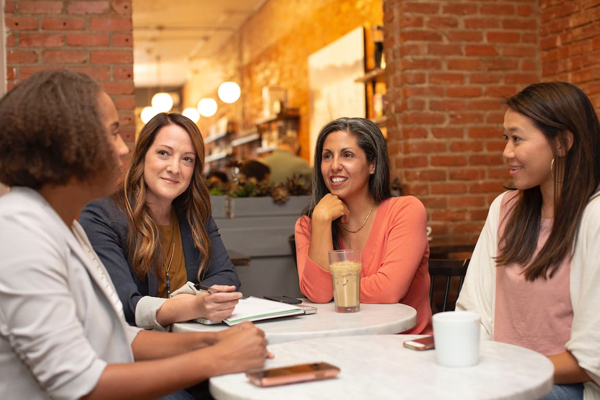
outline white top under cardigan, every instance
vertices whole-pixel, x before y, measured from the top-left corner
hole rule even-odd
[[[574,314],[570,339],[566,344],[566,349],[572,353],[581,367],[585,369],[592,381],[585,384],[584,400],[600,400],[600,317],[600,195],[594,195],[588,204],[583,215],[572,257],[570,275],[570,296]],[[496,283],[496,275],[494,258],[497,254],[500,207],[504,193],[496,198],[492,204],[485,224],[473,253],[465,281],[456,306],[457,310],[471,310],[480,313],[482,328],[482,339],[493,340],[494,334],[494,307]]]
[[[140,329],[128,325],[125,321],[121,304],[106,270],[97,257],[80,225],[74,220],[72,232],[39,193],[30,189],[16,187],[0,198],[0,399],[78,399],[93,390],[107,364],[133,362],[132,343]]]

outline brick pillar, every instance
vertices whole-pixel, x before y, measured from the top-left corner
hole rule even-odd
[[[541,0],[541,45],[542,77],[543,81],[567,81],[575,84],[584,90],[593,102],[597,112],[600,112],[600,1],[591,1]]]
[[[37,71],[43,69],[62,68],[85,73],[96,79],[115,102],[119,114],[122,134],[125,141],[131,144],[135,135],[133,67],[133,47],[131,13],[131,0],[99,1],[44,1],[6,0],[5,7],[5,21],[8,32],[7,41],[7,71],[8,89]]]
[[[531,83],[539,81],[539,6],[536,0],[492,2],[484,1],[430,1],[384,0],[384,15],[387,94],[388,135],[393,175],[400,176],[405,193],[417,196],[425,204],[434,237],[451,236],[478,237],[491,202],[502,190],[502,185],[510,182],[501,154],[504,144],[501,136],[504,110],[501,101]]]

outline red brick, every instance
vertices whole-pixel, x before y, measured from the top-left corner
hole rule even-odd
[[[449,228],[451,234],[469,234],[467,233],[475,234],[479,234],[483,227],[483,223],[452,223]]]
[[[62,12],[63,5],[63,1],[18,1],[18,7],[19,13],[24,14],[58,14]]]
[[[19,35],[19,45],[22,47],[59,47],[64,45],[64,39],[63,34],[53,34],[49,33],[35,34],[27,34],[23,33]]]
[[[135,98],[131,96],[126,96],[128,97],[117,97],[113,99],[117,110],[131,110],[135,109],[136,104],[135,102]]]
[[[500,167],[492,168],[494,167],[489,167],[487,168],[488,172],[488,178],[491,179],[506,179],[510,177],[508,169],[505,167]]]
[[[500,20],[497,18],[470,18],[464,20],[465,28],[481,29],[482,28],[500,28]]]
[[[90,19],[90,31],[131,31],[132,27],[131,18],[124,17],[120,17],[104,18],[96,17]]]
[[[427,55],[426,48],[425,44],[419,43],[416,44],[414,43],[410,44],[405,44],[401,45],[399,50],[402,57],[410,56],[420,56]]]
[[[469,156],[469,161],[470,165],[503,165],[503,158],[501,154],[486,155],[484,154],[477,154]]]
[[[521,42],[524,43],[528,43],[537,44],[538,42],[538,34],[536,33],[522,33],[521,38]]]
[[[402,84],[416,84],[425,83],[426,77],[427,76],[423,73],[403,73],[401,74],[402,80]]]
[[[432,219],[439,221],[462,221],[466,219],[467,212],[465,211],[440,210],[437,210],[432,213]]]
[[[118,113],[119,117],[119,123],[120,127],[131,126],[135,125],[135,116],[134,112],[130,111],[122,111]]]
[[[423,17],[419,16],[403,16],[401,21],[400,24],[403,28],[418,28],[423,27],[424,20]]]
[[[106,66],[100,67],[69,67],[69,70],[86,74],[96,80],[106,80],[110,79],[110,67]]]
[[[431,166],[465,166],[467,162],[466,156],[431,156]]]
[[[426,156],[406,156],[408,157],[403,157],[401,165],[401,168],[407,168],[424,167],[428,166],[428,160]]]
[[[85,20],[82,18],[74,18],[52,17],[46,17],[42,19],[42,29],[47,30],[83,30],[85,27]]]
[[[55,69],[60,69],[60,67],[56,66],[21,66],[19,69],[19,78],[20,80],[24,80],[26,79],[34,73],[42,70]]]
[[[403,2],[403,12],[411,14],[437,14],[439,11],[439,4],[418,2]]]
[[[9,33],[6,38],[6,47],[14,47],[16,42],[15,39],[15,35],[11,33]]]
[[[66,41],[69,46],[83,46],[87,47],[106,46],[110,45],[110,38],[108,34],[84,34],[75,33],[71,34],[66,34]]]
[[[447,200],[445,196],[441,196],[443,197],[432,197],[434,198],[428,197],[418,199],[423,203],[427,211],[428,210],[433,209],[440,208],[444,209],[447,208]]]
[[[451,113],[450,116],[450,124],[460,124],[481,123],[484,121],[484,116],[480,113]]]
[[[495,73],[483,73],[479,74],[470,74],[469,77],[470,83],[486,84],[489,83],[496,83],[500,81],[500,75]]]
[[[39,27],[37,19],[32,17],[11,17],[7,16],[5,19],[6,28],[12,31],[31,30],[37,30]]]
[[[480,97],[482,92],[481,88],[477,87],[449,87],[445,90],[448,97]]]
[[[487,86],[484,91],[484,96],[493,97],[509,97],[517,93],[518,89],[514,86]]]
[[[44,63],[85,63],[87,60],[87,52],[80,50],[45,50],[42,54]]]
[[[133,79],[133,67],[131,66],[113,66],[113,78],[116,80],[124,80]]]
[[[430,100],[430,111],[461,111],[465,109],[465,102],[458,100]]]
[[[428,185],[424,184],[406,184],[408,185],[403,185],[403,190],[405,190],[406,194],[409,195],[425,195],[429,194],[429,190]]]
[[[404,145],[404,154],[429,153],[438,153],[446,151],[446,144],[437,142],[431,143],[433,142],[405,142]]]
[[[450,70],[478,70],[482,69],[482,64],[481,60],[475,59],[455,59],[453,60],[448,60],[447,68]]]
[[[411,110],[414,111],[423,111],[425,107],[425,101],[421,99],[409,99],[403,102],[402,112],[403,111]]]
[[[503,124],[504,118],[504,112],[500,112],[498,113],[487,113],[485,122],[491,124]]]
[[[409,182],[420,181],[445,181],[447,177],[447,174],[445,170],[425,170],[421,171],[409,170],[404,171],[405,180]]]
[[[485,178],[485,169],[481,168],[462,168],[460,169],[454,169],[450,171],[450,180],[480,180]],[[483,206],[484,202],[482,198],[479,198],[482,204],[469,204],[469,206]]]
[[[427,48],[428,48],[428,54],[433,55],[462,55],[462,46],[458,45],[450,44],[429,44]]]
[[[114,33],[112,36],[112,46],[115,47],[133,47],[133,39],[132,34],[128,34]]]
[[[405,127],[401,129],[401,133],[400,134],[402,138],[426,138],[427,136],[427,132],[428,131],[423,128],[415,127]]]
[[[499,152],[503,152],[506,145],[505,141],[503,140],[499,140],[501,141],[490,141],[486,142],[486,149],[493,152],[497,151]]]
[[[131,126],[125,126],[121,128],[120,127],[121,136],[126,143],[130,142],[133,145],[128,147],[130,147],[130,155],[134,153],[134,148],[133,144],[135,141],[135,128]]]
[[[464,83],[464,74],[448,73],[431,73],[429,77],[429,83],[450,84],[460,84]]]
[[[13,50],[11,51],[7,51],[7,64],[15,64],[36,63],[38,60],[38,54],[34,51],[25,51]]]
[[[438,42],[442,41],[442,37],[440,33],[429,31],[420,31],[412,30],[410,31],[404,31],[400,34],[403,41],[423,41]]]
[[[95,51],[90,51],[90,60],[92,64],[129,64],[133,63],[133,51],[105,50],[99,50]]]
[[[485,61],[486,69],[490,71],[503,70],[514,70],[518,68],[518,61],[514,59],[498,58],[490,60]]]
[[[522,16],[529,16],[533,14],[534,12],[534,8],[531,6],[517,6],[517,15]]]
[[[547,50],[558,47],[558,36],[552,36],[545,38],[541,39],[540,44],[541,49],[543,50]]]
[[[6,88],[7,92],[13,89],[16,85],[16,83],[12,82],[8,82]]]
[[[464,15],[473,14],[477,13],[477,4],[451,4],[443,7],[442,14],[447,14]]]
[[[505,82],[508,84],[528,84],[535,83],[539,81],[537,74],[527,73],[523,73],[519,74],[506,74],[505,78]]]
[[[487,43],[518,43],[520,40],[520,33],[502,32],[486,32]]]
[[[108,1],[76,1],[68,5],[67,10],[67,14],[103,14],[109,12],[110,9]]]
[[[531,29],[532,31],[537,29],[537,21],[534,19],[514,19],[506,19],[502,21],[502,29],[522,30],[526,31]]]
[[[439,124],[444,123],[445,119],[444,115],[436,113],[412,112],[407,112],[402,114],[402,123],[409,124],[423,124],[428,125]]]
[[[441,60],[437,59],[416,59],[412,58],[410,59],[406,59],[402,60],[401,64],[401,68],[403,71],[408,70],[439,70],[441,67]]]
[[[6,79],[10,81],[15,79],[16,72],[14,67],[7,67],[6,74]]]
[[[461,196],[457,197],[448,197],[448,206],[454,208],[477,207],[485,207],[486,204],[484,196]],[[465,180],[474,180],[482,178],[476,178],[464,179]],[[480,176],[480,173],[476,173],[471,176]],[[474,171],[479,171],[484,172],[483,170],[471,170]],[[469,171],[468,169],[463,171]]]
[[[130,0],[114,0],[112,1],[111,2],[111,7],[117,14],[126,15],[131,15],[132,13],[132,1]]]
[[[451,194],[466,193],[467,189],[466,185],[462,183],[446,183],[444,184],[431,184],[430,190],[432,194]]]
[[[476,141],[462,141],[458,142],[450,142],[450,151],[455,152],[479,152],[483,150],[483,146],[482,142]]]
[[[485,221],[487,217],[488,213],[488,209],[484,209],[480,210],[470,210],[469,213],[469,219],[472,221],[477,221],[477,220],[481,221]]]
[[[134,86],[133,81],[124,81],[122,82],[102,82],[100,83],[103,89],[106,93],[110,95],[117,94],[133,94],[134,90]]]
[[[505,5],[489,4],[487,5],[481,5],[480,10],[480,14],[485,15],[492,15],[496,16],[505,15],[515,15],[515,9],[513,5]]]
[[[497,110],[501,109],[501,102],[498,100],[471,100],[467,102],[467,108],[470,110],[480,110],[484,111],[491,110]]]
[[[503,186],[502,182],[479,182],[475,183],[469,183],[469,193],[501,193],[503,190]]]
[[[432,128],[431,131],[434,137],[439,138],[463,138],[464,136],[464,129],[462,128],[446,127],[442,128]]]
[[[459,25],[458,19],[453,17],[429,17],[427,20],[427,27],[434,29],[453,28]]]
[[[450,31],[447,33],[447,37],[450,42],[479,42],[483,41],[483,36],[482,32],[474,31]]]
[[[495,47],[490,45],[466,45],[465,48],[465,54],[468,56],[498,56],[499,54]]]
[[[13,0],[6,0],[5,3],[4,10],[5,14],[10,14],[14,13],[15,7],[15,5]]]
[[[535,57],[537,53],[537,48],[533,46],[502,46],[501,49],[504,56],[529,57]]]
[[[402,88],[402,93],[405,98],[413,97],[418,96],[422,96],[443,97],[444,95],[444,88],[440,87],[414,87],[410,86]]]

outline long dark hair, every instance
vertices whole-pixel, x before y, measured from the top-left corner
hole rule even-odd
[[[393,196],[390,187],[390,169],[386,141],[380,129],[372,121],[362,118],[340,118],[326,124],[320,131],[316,144],[314,162],[314,170],[312,176],[312,197],[308,207],[304,211],[304,215],[311,217],[314,209],[323,197],[329,192],[321,172],[322,155],[324,143],[328,135],[334,132],[343,131],[355,136],[358,146],[365,152],[367,163],[375,163],[375,172],[369,176],[369,191],[376,204]],[[341,231],[339,219],[332,223],[332,239],[334,249],[340,249],[339,236]]]
[[[525,278],[529,281],[553,275],[564,260],[570,253],[575,243],[577,231],[583,212],[591,196],[597,191],[600,184],[600,124],[592,104],[583,91],[574,85],[566,82],[548,82],[531,85],[507,100],[507,104],[512,110],[530,118],[536,126],[546,137],[554,155],[554,184],[555,188],[554,219],[551,233],[537,256],[531,261],[536,250],[540,229],[542,210],[542,194],[539,186],[519,191],[512,205],[513,209],[500,240],[499,254],[496,260],[498,265],[503,266],[513,263],[527,266],[524,271]],[[572,144],[569,150],[569,133],[572,134]],[[560,153],[558,146],[569,151]]]
[[[151,215],[145,200],[146,186],[144,180],[144,167],[145,157],[157,134],[163,127],[173,124],[177,125],[186,131],[190,137],[196,152],[196,161],[192,178],[189,187],[173,201],[173,205],[180,210],[185,210],[187,220],[191,228],[194,244],[203,257],[198,274],[199,281],[202,272],[207,268],[211,253],[211,244],[205,228],[205,224],[211,214],[211,204],[208,190],[204,183],[202,176],[205,155],[203,139],[198,128],[189,118],[177,113],[159,113],[143,127],[137,140],[134,152],[123,182],[119,190],[112,197],[123,211],[128,221],[128,235],[129,261],[132,269],[143,282],[146,275],[154,266],[156,274],[159,280],[164,279],[163,268],[161,261],[160,230]]]

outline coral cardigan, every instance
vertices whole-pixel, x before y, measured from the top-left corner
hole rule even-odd
[[[391,198],[382,202],[379,207],[372,229],[362,254],[361,289],[361,303],[402,303],[417,309],[417,325],[407,333],[432,334],[431,313],[429,301],[430,277],[428,271],[429,248],[426,233],[426,213],[423,204],[413,196]],[[324,303],[331,301],[333,297],[331,275],[308,257],[311,233],[311,221],[306,215],[297,220],[295,231],[299,280],[302,292],[313,302]]]

